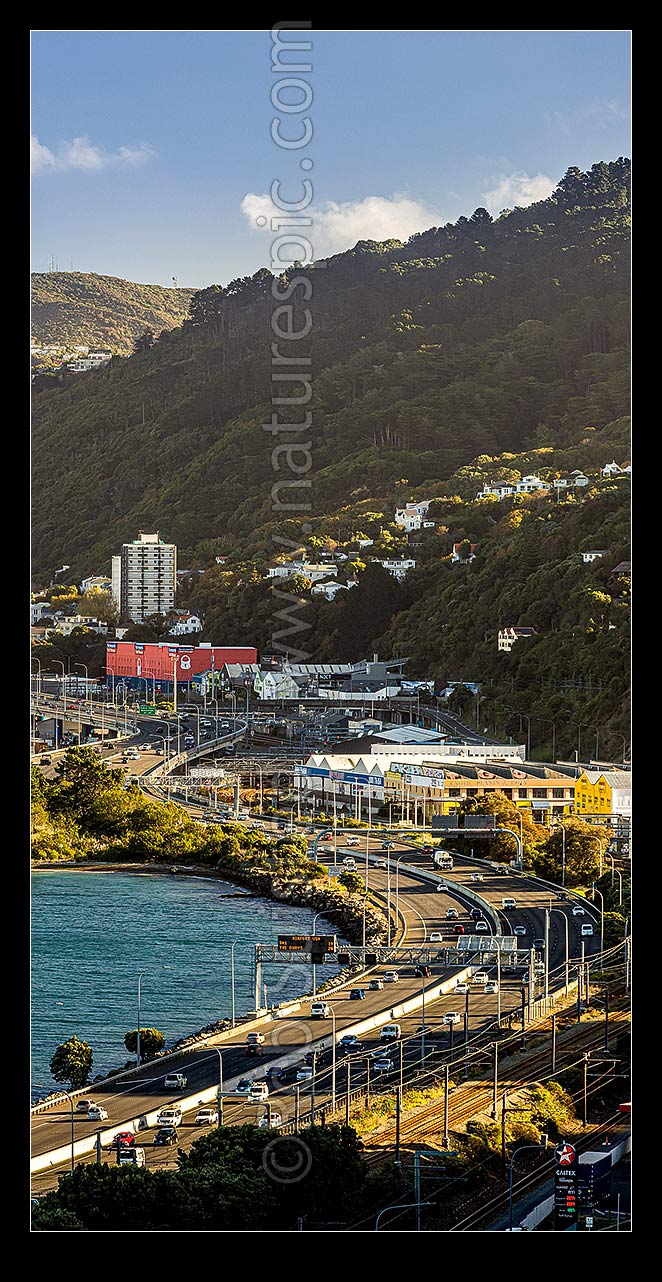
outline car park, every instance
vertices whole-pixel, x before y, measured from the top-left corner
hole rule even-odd
[[[455,1012],[446,1012],[443,1017],[443,1023],[449,1025],[456,1025],[460,1023],[460,1017],[459,1013]]]
[[[384,973],[383,979],[385,983],[399,983],[399,974],[394,970],[389,970]]]
[[[279,1127],[283,1124],[283,1120],[281,1112],[276,1110],[271,1110],[271,1112],[265,1112],[258,1120],[257,1126],[261,1129],[274,1129]]]
[[[443,936],[441,932],[437,931],[433,931],[429,936],[430,942],[443,942]]]
[[[182,1109],[178,1106],[167,1106],[160,1109],[157,1115],[156,1122],[156,1126],[166,1126],[170,1125],[175,1127],[181,1124],[182,1120]]]
[[[168,1146],[176,1144],[178,1140],[178,1133],[174,1126],[162,1126],[157,1132],[154,1139],[154,1144]]]
[[[164,1090],[171,1090],[184,1089],[187,1084],[187,1078],[184,1074],[178,1073],[171,1074],[166,1074],[164,1081]]]
[[[453,919],[458,918],[459,914],[457,909],[451,906],[446,911],[445,915],[447,919]]]
[[[253,1082],[249,1090],[248,1095],[248,1100],[261,1102],[268,1098],[269,1093],[269,1089],[266,1082]]]
[[[365,990],[361,988],[354,988],[350,990],[349,999],[352,1000],[365,1000]]]
[[[212,1107],[205,1107],[197,1111],[195,1118],[195,1125],[212,1125],[217,1123],[219,1115],[217,1109]]]

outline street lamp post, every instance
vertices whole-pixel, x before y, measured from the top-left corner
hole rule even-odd
[[[138,1014],[137,1037],[137,1065],[140,1066],[141,1060],[141,980],[145,972],[139,972],[137,979],[137,1010]]]
[[[546,914],[555,912],[563,917],[565,929],[565,995],[567,999],[569,985],[569,943],[568,920],[568,914],[561,909],[551,907],[545,910]]]
[[[86,664],[79,662],[75,662],[73,666],[82,668],[85,670],[86,684],[86,691],[88,695],[89,699],[90,715],[92,715],[92,707],[91,692],[89,688],[89,672],[88,667]]]
[[[515,1160],[518,1154],[528,1149],[534,1149],[538,1151],[546,1148],[547,1135],[543,1135],[539,1144],[534,1145],[532,1144],[523,1145],[513,1152],[510,1162],[509,1177],[509,1225],[511,1232],[513,1229],[513,1169]]]
[[[595,883],[592,883],[592,893],[600,896],[601,903],[600,920],[600,952],[601,958],[604,950],[604,895],[596,887]]]
[[[69,1103],[71,1116],[71,1146],[70,1169],[73,1174],[75,1167],[75,1123],[73,1099],[69,1092],[60,1089],[59,1095],[65,1096]]]

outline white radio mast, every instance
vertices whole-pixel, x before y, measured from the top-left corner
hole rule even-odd
[[[172,279],[173,286],[176,290],[179,287],[178,276],[174,275],[173,274]]]

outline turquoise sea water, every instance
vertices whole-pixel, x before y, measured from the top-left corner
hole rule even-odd
[[[123,1065],[129,1057],[123,1043],[124,1032],[137,1026],[137,972],[144,971],[141,987],[141,1025],[160,1028],[169,1043],[231,1013],[230,945],[235,942],[235,987],[237,1015],[254,1008],[253,942],[275,943],[279,932],[305,933],[312,928],[312,911],[249,897],[223,898],[237,888],[213,878],[73,870],[35,872],[32,876],[32,1088],[34,1098],[57,1088],[49,1073],[49,1061],[57,1044],[74,1034],[90,1043],[94,1053],[92,1076]],[[311,967],[301,964],[262,968],[269,1004],[310,991]],[[333,929],[320,918],[316,929]]]

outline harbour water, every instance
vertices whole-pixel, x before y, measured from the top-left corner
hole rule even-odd
[[[229,898],[238,888],[213,878],[72,869],[35,871],[32,876],[32,1092],[34,1099],[57,1088],[49,1072],[49,1061],[57,1045],[73,1034],[90,1043],[94,1054],[92,1076],[123,1066],[129,1056],[123,1041],[125,1031],[137,1027],[137,975],[141,970],[141,1026],[160,1028],[168,1044],[231,1014],[231,945],[235,943],[235,999],[237,1016],[254,1007],[253,943],[275,943],[278,933],[309,933],[313,925],[313,911],[243,895]],[[269,1005],[311,990],[311,969],[304,964],[264,966],[263,975]],[[320,917],[317,930],[334,929]]]

